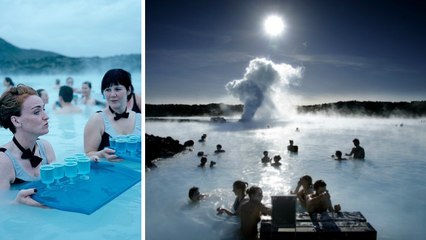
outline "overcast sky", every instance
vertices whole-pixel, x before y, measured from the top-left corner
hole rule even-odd
[[[141,0],[38,0],[34,1],[28,0],[0,0],[0,37],[19,48],[46,50],[73,57],[109,56],[121,54],[141,53]]]
[[[215,102],[236,103],[240,101],[226,92],[225,85],[232,80],[242,79],[251,60],[262,57],[270,60],[277,64],[289,64],[295,68],[302,67],[303,73],[297,84],[290,87],[284,99],[295,104],[306,104],[338,101],[343,100],[370,100],[399,101],[426,100],[426,7],[424,1],[360,0],[343,1],[337,0],[273,0],[196,1],[146,0],[146,103],[204,103]],[[263,27],[263,20],[270,14],[280,15],[284,20],[286,28],[281,37],[273,38],[265,34]]]

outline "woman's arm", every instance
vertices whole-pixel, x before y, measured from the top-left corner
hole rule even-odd
[[[0,154],[0,190],[3,190],[10,189],[11,183],[14,178],[14,171],[13,166],[11,162],[6,155],[2,152]]]
[[[117,158],[113,149],[106,148],[99,151],[97,150],[100,144],[102,139],[102,135],[104,132],[104,125],[101,114],[96,113],[90,118],[86,124],[84,131],[84,148],[85,152],[91,159],[96,160],[100,158],[105,158],[108,160],[113,160]]]

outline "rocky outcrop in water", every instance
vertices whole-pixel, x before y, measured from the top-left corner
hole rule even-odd
[[[185,144],[180,144],[179,141],[174,139],[169,136],[165,138],[148,134],[145,134],[145,166],[149,168],[156,167],[153,161],[160,158],[165,158],[172,157],[176,154],[181,152],[192,146],[194,142],[191,140],[186,141]]]

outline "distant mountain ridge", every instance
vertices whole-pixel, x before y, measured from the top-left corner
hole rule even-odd
[[[339,116],[345,116],[364,117],[362,116],[390,118],[391,117],[408,117],[413,118],[426,117],[426,101],[398,102],[349,101],[344,102],[340,102],[311,105],[301,106],[297,106],[297,112],[300,114],[319,114]],[[145,117],[176,117],[199,116],[229,116],[238,115],[243,112],[244,106],[242,105],[212,104],[191,105],[181,104],[145,104]]]
[[[131,72],[140,72],[141,66],[141,54],[133,54],[119,55],[101,58],[102,57],[82,57],[78,58],[70,57],[53,52],[33,49],[23,49],[15,46],[1,38],[0,39],[0,74],[4,75],[9,74],[72,74],[90,72],[105,72],[109,69],[114,68],[123,68]]]

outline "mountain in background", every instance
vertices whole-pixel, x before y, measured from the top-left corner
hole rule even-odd
[[[316,114],[336,116],[343,116],[360,117],[364,116],[388,118],[393,117],[402,117],[417,118],[426,117],[426,101],[397,102],[348,101],[344,102],[340,102],[301,106],[297,106],[297,112],[300,114]],[[145,104],[145,117],[180,117],[203,116],[208,116],[212,117],[217,116],[233,116],[242,114],[244,107],[243,105],[232,105],[211,103],[211,104],[192,105],[182,104]]]
[[[17,74],[71,74],[93,72],[98,72],[103,73],[112,68],[122,68],[132,72],[140,72],[141,68],[141,54],[133,54],[119,55],[108,57],[81,57],[79,58],[69,57],[52,52],[32,49],[23,49],[15,46],[0,38],[0,75]]]

